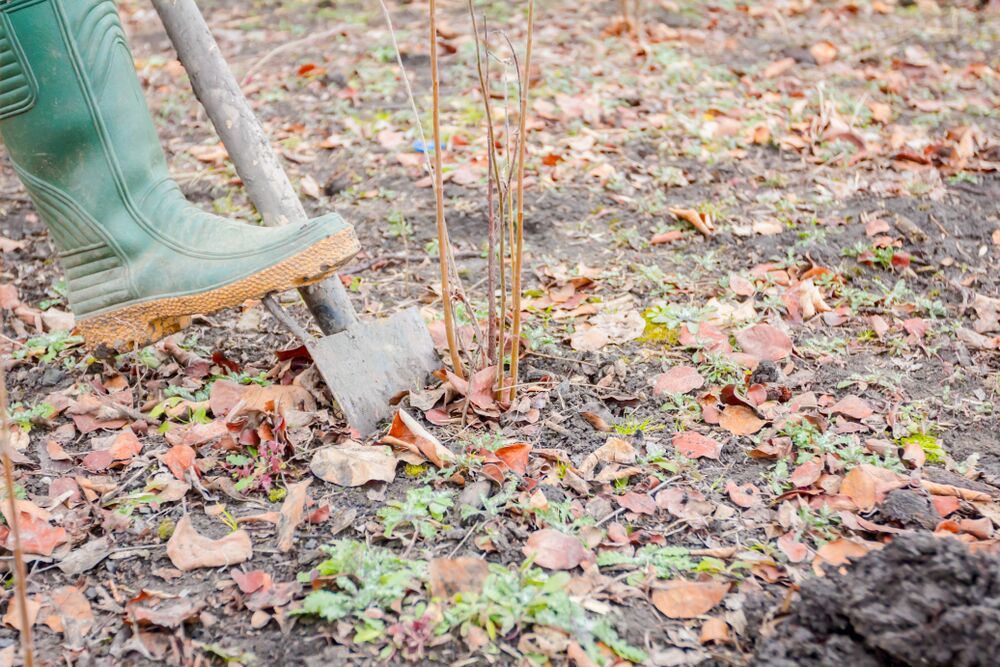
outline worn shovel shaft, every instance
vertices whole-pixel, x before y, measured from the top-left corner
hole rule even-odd
[[[261,215],[264,223],[272,226],[306,221],[307,214],[265,132],[241,90],[194,0],[151,0],[191,81],[193,89],[226,148],[250,198]],[[300,293],[321,330],[328,335],[345,330],[359,320],[339,276],[334,276],[316,285],[299,289]]]

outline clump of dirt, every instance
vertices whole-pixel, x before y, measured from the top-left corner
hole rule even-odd
[[[963,667],[992,664],[1000,648],[1000,561],[994,556],[972,553],[962,541],[925,534],[901,535],[883,550],[865,556],[845,574],[806,580],[789,619],[780,626],[776,634],[760,645],[751,664],[772,667],[835,666],[850,665],[854,667],[882,666]]]

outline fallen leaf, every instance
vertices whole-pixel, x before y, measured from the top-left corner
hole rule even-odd
[[[809,554],[808,546],[798,540],[793,532],[789,532],[778,538],[777,543],[779,548],[785,555],[791,563],[799,563],[805,560]]]
[[[822,462],[818,459],[814,458],[796,467],[791,473],[789,479],[795,487],[802,488],[810,486],[818,480],[822,472],[823,468]]]
[[[721,602],[729,590],[730,585],[724,582],[708,581],[701,582],[679,579],[666,582],[662,587],[654,589],[651,594],[651,600],[655,607],[668,618],[675,619],[688,619],[697,617],[705,614]]]
[[[715,231],[714,223],[710,215],[706,213],[702,213],[693,209],[675,208],[667,209],[676,219],[688,222],[698,231],[706,237],[710,237],[714,235]]]
[[[284,553],[290,551],[293,545],[294,531],[302,521],[307,492],[312,480],[308,479],[288,485],[287,494],[280,509],[281,519],[277,529],[278,538],[277,545],[280,552]]]
[[[205,568],[234,565],[245,561],[252,557],[252,544],[248,533],[242,529],[233,532],[220,539],[213,539],[203,536],[196,531],[189,515],[185,514],[177,523],[173,533],[167,544],[167,554],[174,566],[178,569],[185,572],[200,568]]]
[[[903,448],[901,459],[905,461],[915,468],[919,468],[923,466],[926,460],[926,453],[918,442],[908,442]]]
[[[851,499],[860,510],[868,511],[874,508],[876,503],[876,481],[866,473],[862,466],[856,466],[845,475],[841,483],[839,493]]]
[[[501,460],[511,470],[521,477],[526,474],[529,456],[532,446],[527,443],[515,443],[498,448],[493,452],[495,456]]]
[[[637,514],[654,515],[657,508],[656,504],[653,498],[647,494],[634,492],[631,491],[616,497],[618,504],[623,508]]]
[[[719,617],[713,617],[705,621],[701,628],[699,635],[699,642],[703,644],[712,643],[728,643],[730,640],[729,626],[723,618]]]
[[[95,620],[89,601],[80,589],[74,586],[68,585],[53,590],[50,595],[50,602],[53,613],[43,621],[54,632],[64,633],[68,641],[77,641],[84,636],[93,624]]]
[[[842,538],[838,538],[825,544],[818,549],[812,563],[814,572],[818,576],[824,576],[824,565],[838,566],[849,563],[851,559],[860,558],[869,552],[871,548],[867,545]]]
[[[527,557],[532,558],[534,564],[549,570],[568,570],[577,567],[588,554],[582,543],[577,537],[571,536],[554,529],[542,529],[531,534],[522,550]]]
[[[770,79],[775,78],[785,73],[795,65],[795,61],[794,58],[788,57],[771,63],[763,70],[762,75],[765,79]]]
[[[747,483],[742,485],[737,485],[735,481],[730,480],[726,486],[726,490],[733,503],[742,508],[750,508],[761,504],[760,489],[751,483]]]
[[[766,424],[765,420],[760,419],[752,409],[741,405],[730,405],[723,410],[720,419],[719,425],[731,433],[738,436],[747,436],[758,432]]]
[[[863,399],[854,395],[848,395],[829,408],[829,414],[838,414],[860,420],[870,417],[874,412],[870,405]]]
[[[684,394],[702,387],[705,381],[696,368],[692,366],[676,366],[656,377],[654,387],[654,394],[658,396],[665,394]]]
[[[636,453],[634,447],[624,439],[612,436],[600,447],[586,457],[578,468],[580,475],[586,478],[590,477],[599,463],[630,465],[636,462]]]
[[[451,462],[455,460],[454,454],[426,429],[403,409],[399,409],[396,414],[387,436],[382,440],[387,444],[393,445],[398,443],[415,446],[421,455],[437,467],[444,467],[446,462]]]
[[[56,547],[68,541],[68,534],[64,528],[50,525],[48,520],[22,508],[31,501],[19,501],[19,513],[18,526],[20,530],[20,543],[24,553],[45,556],[51,556]],[[4,546],[9,550],[13,550],[13,536],[7,533],[5,528]],[[10,523],[9,511],[3,502],[3,517]]]
[[[693,459],[706,458],[718,460],[720,456],[723,445],[712,439],[693,431],[684,431],[673,434],[672,443],[676,450],[685,457]]]
[[[2,619],[3,623],[13,628],[19,632],[23,630],[18,595],[13,595],[5,613]],[[26,597],[26,606],[29,627],[35,625],[38,615],[43,603],[42,595]]]
[[[273,580],[270,574],[262,570],[254,570],[246,572],[236,569],[230,571],[230,575],[244,594],[251,594],[260,590],[268,590],[273,584]]]
[[[786,333],[769,324],[757,324],[737,332],[734,336],[744,352],[760,360],[779,361],[791,355],[793,348],[792,341]]]
[[[834,61],[838,55],[838,48],[831,42],[824,40],[814,44],[810,49],[810,53],[813,57],[818,65],[822,66]]]
[[[630,308],[625,310],[610,312],[602,312],[595,315],[584,325],[579,326],[570,338],[570,344],[573,350],[591,352],[596,351],[610,344],[621,344],[636,339],[643,335],[646,325],[646,321],[636,309]]]
[[[395,478],[396,467],[398,462],[391,449],[385,446],[370,446],[351,441],[345,444],[320,449],[315,452],[310,463],[312,473],[323,480],[340,486],[351,487],[361,486],[371,481],[392,482]]]
[[[209,406],[211,411],[215,417],[225,417],[238,404],[245,393],[246,393],[247,387],[236,382],[225,380],[216,380],[211,386],[209,400]]]
[[[193,469],[196,453],[194,449],[188,445],[175,445],[162,456],[161,460],[178,480],[185,481],[187,478],[187,471]]]
[[[489,573],[488,563],[480,558],[472,556],[453,558],[436,558],[430,561],[428,568],[431,592],[434,597],[449,600],[459,593],[479,594]]]

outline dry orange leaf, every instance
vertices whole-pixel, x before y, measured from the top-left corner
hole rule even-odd
[[[876,480],[866,473],[860,465],[849,471],[842,480],[839,492],[851,499],[860,510],[869,511],[875,507],[877,497],[876,488]]]
[[[428,569],[432,595],[437,598],[448,599],[460,593],[470,593],[477,594],[481,591],[484,582],[489,573],[487,562],[474,556],[455,558],[436,558],[430,561]]]
[[[187,471],[193,468],[194,463],[196,456],[196,452],[191,446],[182,444],[183,445],[175,445],[162,456],[161,460],[174,475],[178,479],[182,481],[186,480]]]
[[[788,57],[783,59],[773,62],[764,69],[762,74],[764,78],[769,79],[782,75],[795,65],[795,59]]]
[[[726,486],[726,490],[732,502],[742,508],[750,508],[761,504],[760,489],[751,483],[747,483],[742,485],[737,485],[734,481],[730,480]]]
[[[652,591],[651,600],[655,607],[668,618],[677,619],[686,619],[698,617],[706,613],[720,603],[727,593],[730,587],[728,583],[713,581],[702,582],[680,579],[665,583],[662,587]]]
[[[818,549],[812,564],[816,576],[824,576],[824,566],[828,565],[837,566],[847,564],[850,560],[862,557],[872,549],[869,545],[848,540],[840,538],[827,543]]]
[[[383,440],[386,444],[399,444],[415,446],[424,457],[438,468],[443,467],[446,462],[454,461],[456,456],[425,428],[404,410],[400,409],[395,416],[388,434]]]
[[[280,510],[281,520],[278,525],[278,548],[280,552],[288,552],[292,547],[295,530],[302,521],[307,495],[307,491],[312,481],[310,478],[300,482],[288,485],[286,497]]]
[[[810,53],[818,64],[822,66],[836,60],[838,53],[837,47],[832,43],[826,40],[824,40],[814,44],[810,49]]]
[[[818,480],[823,470],[823,466],[821,461],[815,458],[796,467],[792,472],[789,478],[793,485],[798,488],[802,488],[810,486]]]
[[[586,556],[587,552],[582,543],[577,537],[571,536],[554,529],[542,529],[531,534],[523,548],[523,553],[527,556],[533,558],[534,564],[547,569],[556,570],[568,570],[577,567]]]
[[[670,208],[669,211],[676,219],[689,222],[695,229],[707,237],[713,236],[715,232],[714,222],[709,214],[699,212],[693,209],[675,208]]]
[[[778,538],[777,543],[778,547],[786,556],[791,563],[798,563],[803,561],[808,557],[809,551],[808,546],[798,540],[793,532],[789,532]]]
[[[863,399],[854,395],[847,395],[829,409],[830,414],[838,414],[859,420],[862,420],[874,414],[873,408]]]
[[[665,394],[684,394],[700,388],[704,385],[705,380],[694,366],[677,366],[655,377],[654,394],[658,396]]]
[[[185,514],[178,522],[173,533],[167,544],[167,554],[174,566],[181,571],[190,571],[196,569],[235,565],[250,559],[253,553],[251,540],[247,532],[241,529],[231,533],[220,539],[212,539],[199,534],[195,529],[189,515]]]
[[[398,461],[389,447],[363,445],[352,441],[344,444],[320,449],[315,452],[310,463],[312,473],[323,480],[340,486],[351,487],[361,486],[371,481],[391,482],[395,479],[396,469]]]
[[[760,360],[779,361],[791,355],[793,348],[792,342],[787,334],[771,325],[761,323],[736,332],[735,337],[744,352]]]
[[[720,456],[723,445],[712,439],[693,431],[684,431],[673,434],[672,443],[676,450],[684,456],[691,459],[706,458],[718,460]]]
[[[730,639],[729,627],[725,620],[720,617],[712,617],[705,621],[701,628],[699,636],[699,642],[703,644],[712,643],[728,643]]]
[[[765,420],[760,419],[752,409],[741,405],[729,405],[722,412],[719,425],[734,435],[743,436],[751,435],[758,432],[766,424]]]

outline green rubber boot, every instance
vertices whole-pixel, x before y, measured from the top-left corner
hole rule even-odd
[[[0,132],[15,168],[52,235],[68,282],[70,304],[88,344],[121,348],[144,344],[179,330],[194,313],[207,313],[276,291],[314,283],[333,273],[359,250],[353,228],[333,213],[300,225],[266,228],[235,222],[203,212],[188,202],[172,179],[145,101],[113,0],[1,0],[0,17]]]

